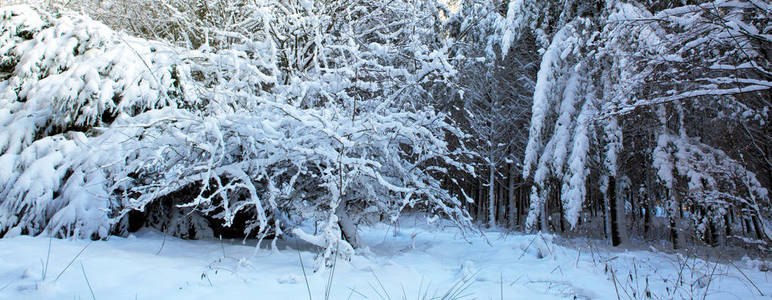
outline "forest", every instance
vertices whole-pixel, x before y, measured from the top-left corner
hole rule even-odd
[[[188,240],[250,240],[275,250],[290,241],[314,247],[313,270],[334,270],[338,261],[355,261],[373,246],[371,226],[389,226],[397,237],[400,220],[423,216],[427,223],[453,227],[466,239],[494,231],[567,240],[590,239],[615,249],[651,244],[673,253],[702,249],[731,249],[765,262],[772,247],[772,126],[772,3],[765,0],[430,0],[73,0],[69,1],[0,1],[0,241],[35,235],[50,244],[48,238],[105,241],[151,229],[167,236]],[[699,298],[675,294],[669,298]]]

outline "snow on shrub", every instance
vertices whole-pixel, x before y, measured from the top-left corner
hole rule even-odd
[[[293,99],[308,97],[309,91],[328,96],[318,81],[279,87],[276,81],[275,51],[270,41],[249,41],[249,46],[218,50],[184,50],[165,43],[124,36],[87,17],[66,14],[56,17],[23,5],[0,8],[1,70],[9,70],[0,80],[0,200],[0,235],[35,234],[103,238],[112,233],[126,234],[128,211],[144,211],[167,199],[175,205],[171,212],[148,212],[149,223],[163,223],[168,233],[182,235],[191,230],[199,237],[213,234],[209,222],[215,220],[231,227],[238,216],[247,217],[243,234],[263,238],[270,234],[280,236],[287,231],[324,249],[325,263],[335,252],[349,257],[360,244],[355,226],[375,216],[396,219],[405,207],[416,207],[454,219],[463,227],[471,222],[459,198],[444,187],[444,176],[453,169],[471,173],[471,168],[459,162],[465,150],[452,148],[447,141],[465,136],[444,116],[429,106],[402,109],[383,101],[362,99],[358,110],[347,109],[348,102],[325,102],[311,107]],[[298,225],[308,219],[317,220],[320,230],[314,233],[304,232]]]

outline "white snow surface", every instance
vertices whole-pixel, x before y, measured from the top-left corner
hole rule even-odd
[[[142,230],[126,238],[113,237],[106,241],[64,240],[41,237],[19,236],[0,240],[0,299],[91,299],[90,285],[95,299],[309,299],[299,255],[304,262],[313,299],[323,299],[331,271],[330,299],[403,299],[403,292],[409,300],[425,295],[441,297],[459,280],[471,278],[468,287],[459,293],[466,299],[504,299],[617,299],[617,289],[621,299],[630,299],[633,290],[644,293],[647,281],[654,299],[702,298],[706,294],[708,299],[763,299],[772,292],[772,276],[762,270],[771,263],[746,258],[732,263],[715,265],[698,259],[651,250],[621,250],[603,246],[601,241],[563,240],[548,234],[507,234],[499,230],[487,230],[481,235],[462,237],[456,228],[428,224],[415,218],[402,218],[397,230],[386,224],[362,228],[362,238],[369,247],[359,251],[350,261],[338,260],[334,269],[311,270],[316,250],[306,244],[297,244],[289,240],[277,242],[278,251],[254,247],[254,241],[228,240],[183,240],[163,235],[157,231]],[[674,290],[682,263],[688,261],[681,275],[682,284]],[[41,280],[51,242],[46,278]],[[616,290],[612,278],[617,280]]]

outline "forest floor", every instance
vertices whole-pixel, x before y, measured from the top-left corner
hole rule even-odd
[[[277,243],[278,251],[254,247],[255,241],[227,240],[183,240],[165,236],[156,231],[143,230],[125,238],[113,237],[107,241],[64,240],[24,236],[0,239],[0,299],[309,299],[309,290],[313,299],[646,299],[647,295],[654,299],[768,299],[772,293],[772,272],[766,271],[770,263],[747,258],[726,260],[720,262],[658,251],[652,247],[617,249],[606,246],[604,242],[581,239],[560,239],[552,235],[508,233],[500,230],[485,230],[483,234],[461,234],[457,228],[439,226],[409,219],[396,228],[384,224],[360,228],[363,239],[368,246],[349,261],[337,260],[334,268],[314,272],[315,249],[302,246],[299,252],[292,240]],[[304,274],[299,257],[303,261],[307,278]]]

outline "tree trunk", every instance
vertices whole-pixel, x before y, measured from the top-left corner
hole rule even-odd
[[[498,193],[497,192],[498,201],[497,199],[498,207],[498,214],[497,219],[500,225],[506,227],[507,221],[506,223],[507,204],[508,202],[506,198],[506,193],[505,189],[506,189],[505,185],[499,184],[497,189]]]
[[[764,231],[757,216],[752,216],[752,223],[754,227],[754,229],[756,233],[756,238],[760,240],[766,240],[766,236]]]
[[[627,190],[627,198],[629,202],[631,205],[631,219],[630,226],[634,226],[637,220],[637,207],[635,204],[634,194],[631,187],[631,189]]]
[[[608,219],[608,215],[607,211],[609,210],[606,198],[608,197],[606,195],[602,195],[603,199],[601,201],[597,201],[601,206],[603,225],[603,229],[604,239],[608,239],[609,232]]]
[[[488,181],[489,185],[488,190],[489,191],[488,196],[489,212],[488,227],[491,228],[495,227],[496,221],[496,216],[495,211],[496,207],[495,200],[495,189],[494,191],[495,184],[494,179],[495,181],[495,166],[492,164],[490,164],[489,169],[489,176]]]
[[[617,198],[615,176],[610,176],[608,180],[607,193],[606,193],[608,201],[610,205],[609,208],[610,228],[611,234],[612,246],[619,246],[622,241],[620,229],[619,202]]]
[[[678,202],[676,198],[675,200],[677,194],[673,192],[668,190],[666,193],[666,201],[670,202],[668,209],[669,224],[670,230],[670,235],[673,246],[673,249],[679,249],[679,236],[677,226],[676,218],[676,214],[678,210]]]
[[[483,195],[483,189],[482,182],[478,181],[476,190],[475,195],[475,199],[477,211],[476,216],[477,214],[477,218],[480,222],[484,222],[485,217],[484,208],[483,198],[482,193]]]
[[[742,222],[746,225],[744,227],[746,235],[751,233],[752,228],[751,226],[750,219],[747,217],[743,216],[742,218],[744,222]]]
[[[517,224],[518,228],[523,229],[522,217],[526,206],[524,192],[525,191],[527,187],[523,186],[518,189],[517,198]]]
[[[564,213],[564,209],[561,196],[559,183],[556,180],[554,190],[555,188],[555,197],[557,200],[556,202],[558,206],[559,210],[559,221],[558,219],[560,232],[565,232]]]
[[[644,238],[648,238],[649,233],[651,226],[651,211],[650,198],[647,193],[646,199],[643,201],[644,209],[643,213],[644,223]]]
[[[346,202],[342,201],[336,209],[335,213],[338,218],[338,223],[342,233],[344,239],[355,249],[360,248],[361,245],[356,226],[345,209]]]
[[[678,239],[679,239],[677,230],[675,218],[671,216],[669,219],[670,234],[673,246],[673,249],[679,249],[679,244]]]
[[[718,233],[716,229],[716,225],[714,219],[709,217],[708,219],[709,224],[708,229],[710,231],[709,240],[709,245],[712,247],[716,247],[718,244]]]
[[[548,233],[550,232],[549,225],[548,216],[549,218],[549,211],[548,207],[549,203],[548,199],[545,199],[543,202],[540,219],[540,223],[541,231]],[[550,193],[545,193],[543,194],[547,195]]]
[[[511,228],[513,228],[515,224],[516,218],[515,214],[519,214],[519,207],[517,207],[515,196],[515,173],[513,165],[510,164],[509,169],[508,188],[507,192],[508,192],[509,207],[508,216],[508,223]]]

